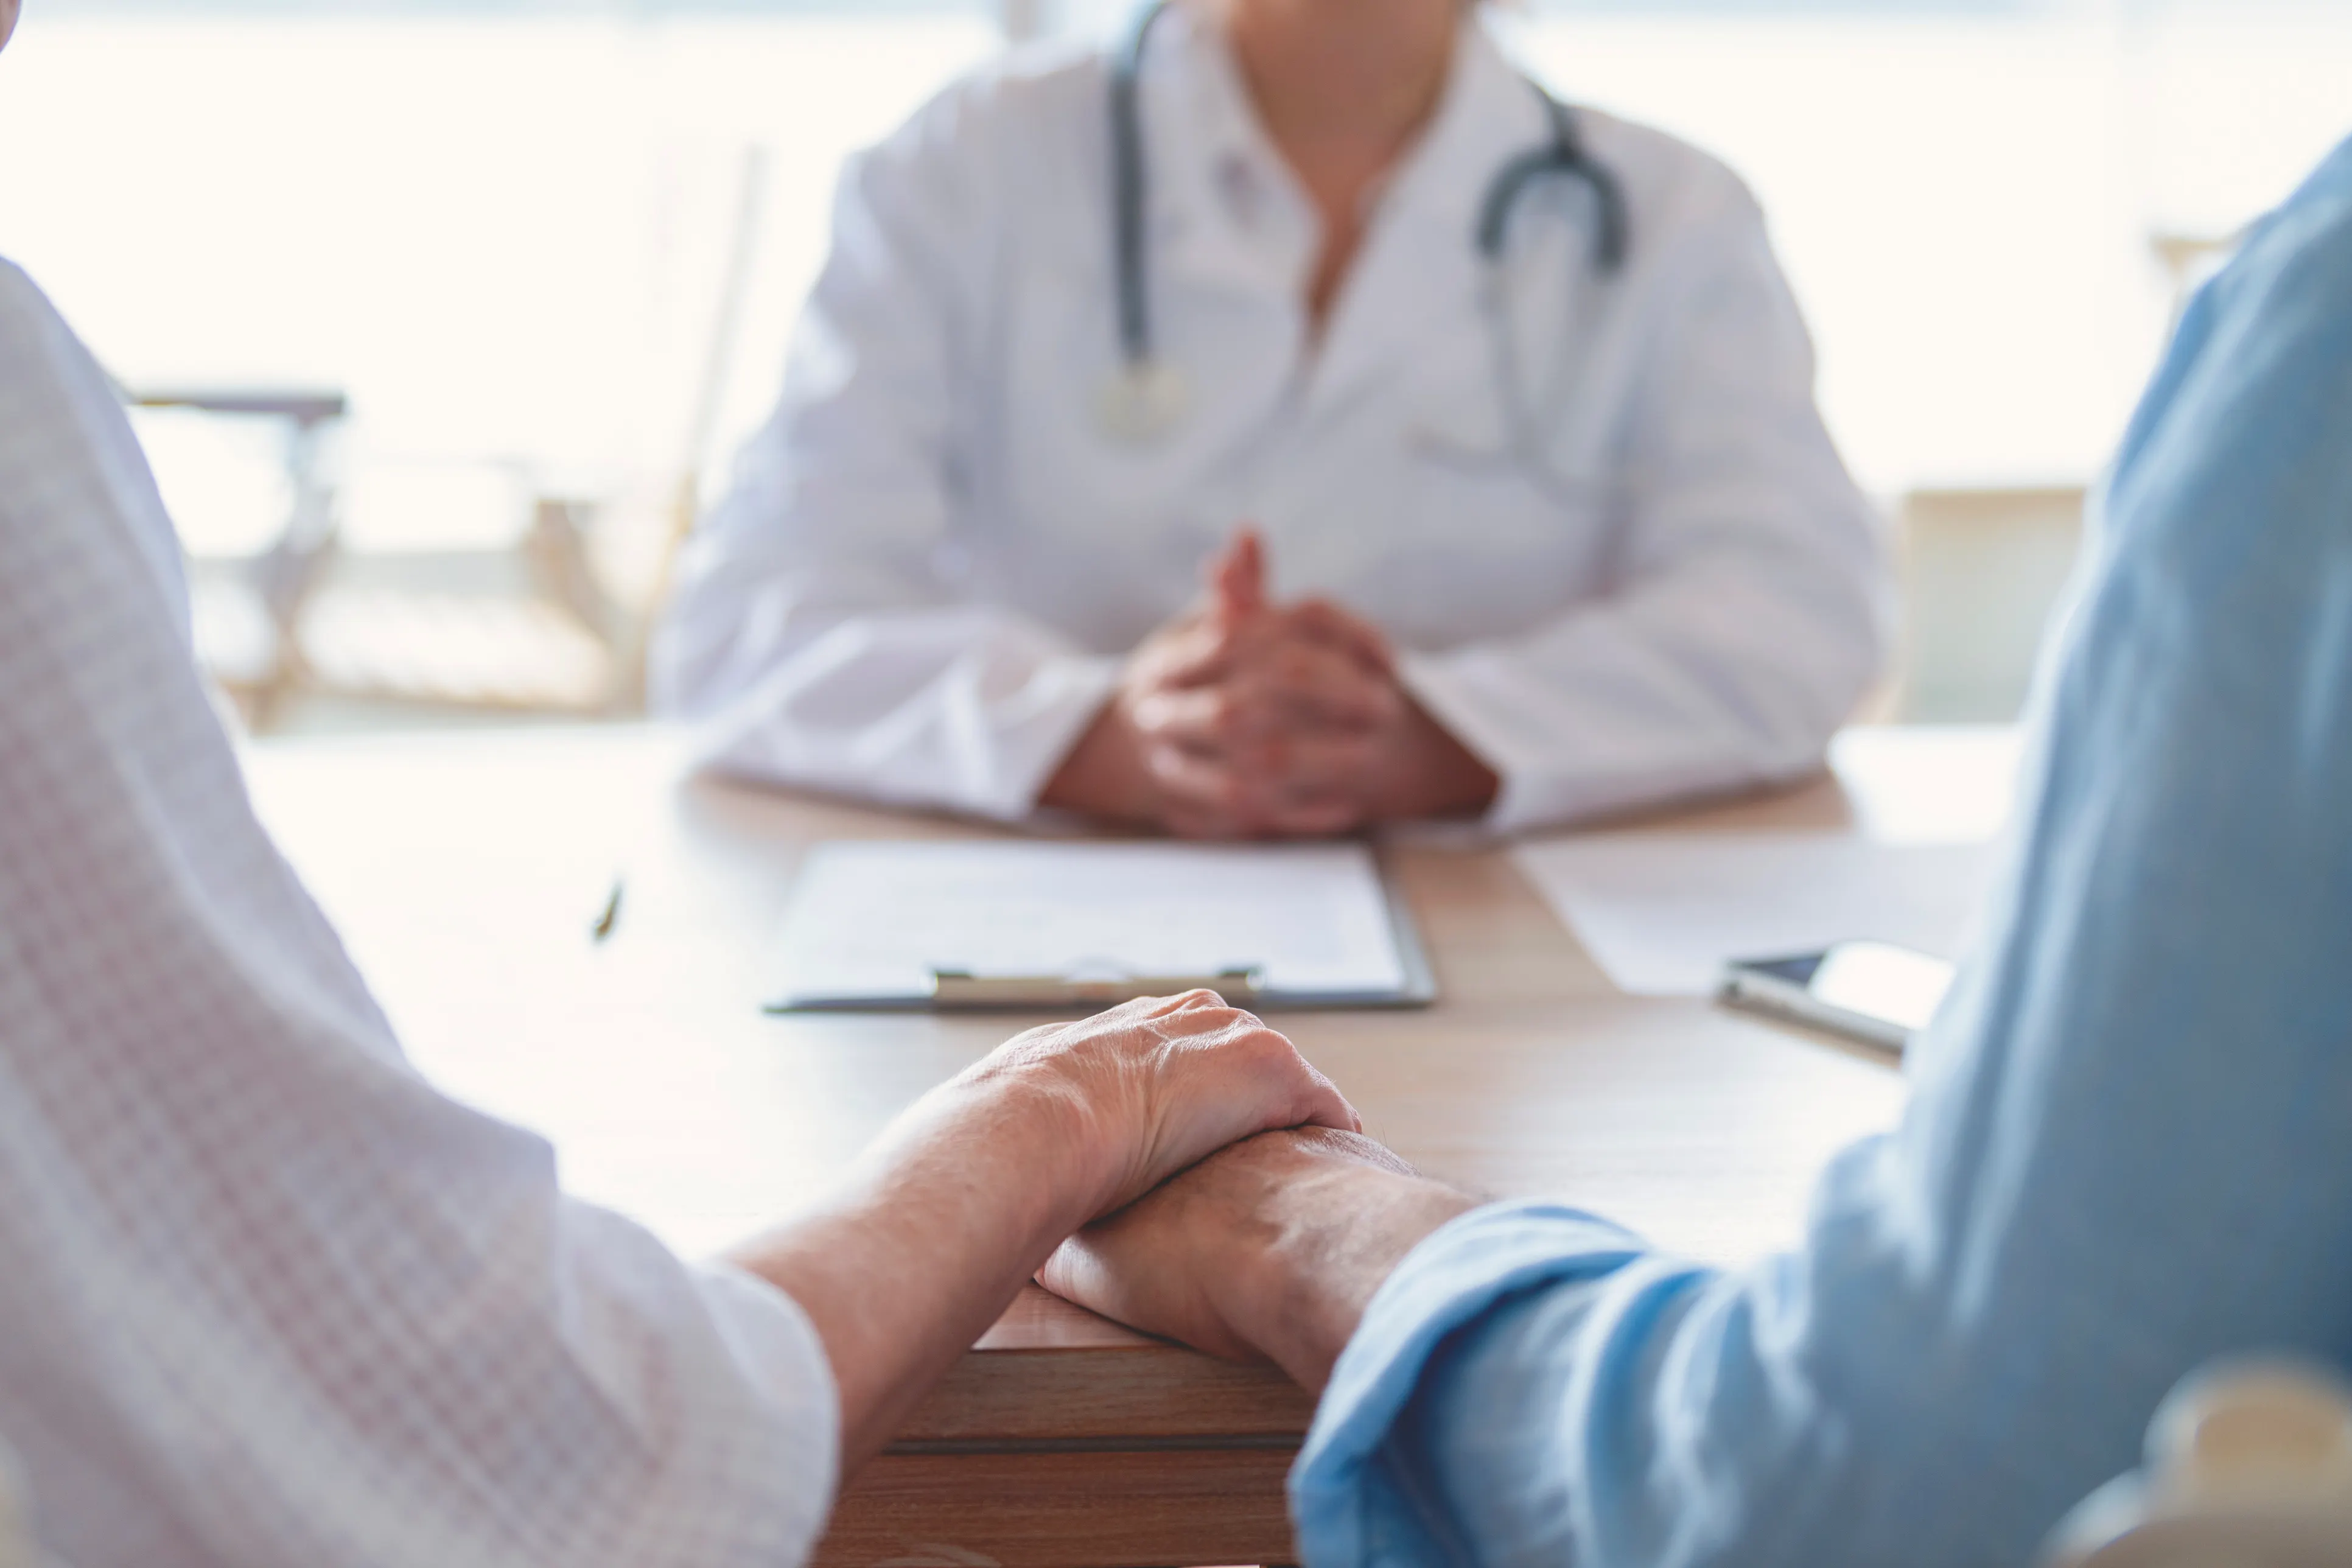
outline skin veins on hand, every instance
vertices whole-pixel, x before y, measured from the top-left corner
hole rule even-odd
[[[1282,837],[1338,835],[1385,821],[1475,812],[1491,803],[1496,777],[1429,715],[1400,683],[1391,649],[1379,630],[1328,599],[1276,605],[1265,592],[1265,551],[1255,532],[1244,529],[1211,564],[1203,601],[1149,637],[1131,657],[1116,695],[1049,782],[1042,802],[1195,837]]]
[[[1374,1293],[1413,1247],[1449,1220],[1476,1205],[1476,1199],[1416,1175],[1394,1152],[1359,1134],[1324,1128],[1263,1133],[1230,1147],[1063,1243],[1037,1275],[1041,1284],[1093,1310],[1232,1360],[1272,1360],[1309,1391],[1319,1392]]]

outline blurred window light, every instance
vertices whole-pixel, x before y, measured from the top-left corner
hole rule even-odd
[[[0,248],[38,277],[124,381],[286,382],[345,387],[353,401],[346,472],[370,541],[400,538],[416,464],[478,462],[569,495],[612,490],[677,469],[748,146],[767,148],[753,281],[723,397],[722,430],[740,434],[770,400],[794,310],[825,248],[831,186],[842,154],[883,134],[928,94],[1020,32],[1108,26],[1129,0],[40,0],[0,68],[0,144],[32,152],[0,161]],[[2352,2],[2326,0],[1500,0],[1490,8],[1534,68],[1571,95],[1684,134],[1724,155],[1757,189],[1818,339],[1826,414],[1864,482],[1889,494],[1924,485],[2080,483],[2095,477],[2161,342],[2173,300],[2156,241],[2224,236],[2271,204],[2352,124]],[[419,535],[438,538],[487,502],[414,506]]]
[[[0,66],[0,251],[34,275],[123,384],[333,385],[352,397],[345,468],[371,542],[394,532],[398,475],[421,464],[470,461],[530,473],[542,489],[591,494],[675,470],[740,200],[747,148],[769,148],[756,264],[725,422],[740,430],[772,395],[789,324],[825,247],[832,185],[844,153],[879,138],[940,85],[1001,46],[993,10],[974,3],[746,5],[532,0],[41,0]],[[208,514],[236,504],[225,489],[208,504],[196,492],[229,468],[174,449],[174,499]],[[420,512],[419,533],[445,537],[448,508]],[[238,531],[208,516],[207,544]]]
[[[79,16],[148,13],[198,14],[315,17],[391,16],[413,17],[499,16],[531,18],[645,19],[677,16],[732,16],[786,19],[794,16],[855,14],[867,16],[947,12],[992,14],[1002,0],[44,0],[43,11]]]
[[[2331,0],[1920,0],[1906,4],[1744,0],[1559,0],[1509,14],[1529,60],[1570,94],[1681,133],[1725,156],[1757,190],[1819,343],[1824,411],[1864,482],[1888,492],[1931,485],[2079,483],[2095,477],[2123,425],[2171,321],[2173,279],[2156,247],[2162,235],[2227,236],[2280,199],[2352,126],[2352,4]]]

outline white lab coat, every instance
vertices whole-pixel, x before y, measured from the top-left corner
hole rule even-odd
[[[1112,690],[1123,654],[1197,595],[1201,564],[1242,521],[1264,531],[1279,595],[1328,594],[1386,628],[1416,699],[1501,776],[1491,824],[1506,830],[1804,772],[1880,668],[1886,573],[1875,523],[1818,418],[1810,342],[1747,190],[1721,163],[1661,133],[1584,110],[1586,143],[1626,187],[1632,243],[1625,268],[1606,281],[1591,267],[1591,198],[1580,184],[1547,181],[1523,197],[1499,279],[1547,471],[1514,456],[1472,237],[1477,205],[1498,167],[1549,135],[1541,103],[1475,20],[1468,20],[1434,121],[1384,187],[1318,344],[1303,304],[1318,237],[1312,208],[1262,132],[1214,27],[1177,9],[1154,28],[1142,77],[1150,300],[1161,351],[1190,380],[1190,417],[1146,442],[1105,433],[1097,401],[1119,359],[1110,257],[1106,60],[1097,52],[1018,55],[955,84],[843,175],[832,252],[799,325],[781,402],[690,546],[654,661],[657,701],[699,721],[704,759],[725,771],[902,803],[1021,816]]]

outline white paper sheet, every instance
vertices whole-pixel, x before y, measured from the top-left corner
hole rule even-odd
[[[1801,832],[1612,833],[1526,845],[1516,853],[1519,866],[1621,990],[1643,995],[1710,994],[1726,959],[1790,956],[1850,939],[1872,939],[1958,958],[1988,890],[1995,852],[1990,843],[1886,845],[1845,833]]]
[[[835,842],[817,847],[804,866],[781,934],[776,989],[787,999],[925,995],[934,969],[963,970],[978,976],[1202,976],[1262,966],[1268,990],[1322,994],[1393,994],[1407,982],[1377,867],[1360,845],[1244,847],[1030,840],[1016,842]]]

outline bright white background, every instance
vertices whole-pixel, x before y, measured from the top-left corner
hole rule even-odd
[[[0,250],[34,272],[126,382],[305,381],[348,387],[356,403],[350,530],[359,546],[446,542],[512,527],[523,495],[559,487],[592,492],[675,470],[746,144],[769,148],[757,287],[730,379],[725,427],[740,432],[770,397],[793,309],[824,250],[828,188],[841,153],[882,133],[940,82],[999,46],[982,12],[677,18],[226,16],[146,11],[56,14],[32,0],[17,40],[0,62]],[[1858,474],[1881,493],[1919,484],[2082,480],[2095,471],[2160,343],[2168,300],[2147,241],[2153,227],[2225,230],[2263,209],[2352,125],[2352,0],[2172,4],[2067,0],[1983,19],[1886,15],[1503,14],[1527,57],[1570,93],[1678,131],[1725,154],[1759,189],[1821,345],[1824,406]],[[168,427],[155,437],[194,542],[225,546],[276,521],[245,472],[172,451]]]

